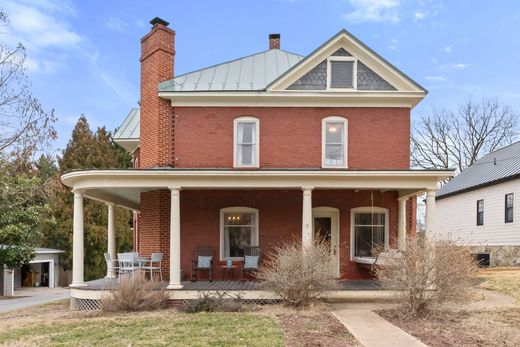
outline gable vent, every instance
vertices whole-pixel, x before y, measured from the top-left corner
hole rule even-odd
[[[330,61],[331,72],[331,76],[330,87],[335,88],[354,88],[353,79],[353,75],[354,61]]]

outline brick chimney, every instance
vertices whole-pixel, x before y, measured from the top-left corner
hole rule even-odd
[[[280,34],[278,33],[274,33],[276,34],[269,34],[269,49],[280,49]]]
[[[174,75],[174,53],[175,31],[167,27],[169,23],[157,17],[149,21],[152,26],[151,31],[141,39],[141,88],[140,111],[140,168],[167,167],[173,167],[173,136],[174,114],[173,109],[169,101],[159,98],[158,93],[158,84],[163,81],[173,79]]]

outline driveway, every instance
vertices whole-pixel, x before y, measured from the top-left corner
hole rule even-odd
[[[15,298],[11,299],[0,300],[0,313],[1,313],[24,308],[36,305],[48,303],[69,298],[69,290],[65,288],[20,288],[15,290]]]

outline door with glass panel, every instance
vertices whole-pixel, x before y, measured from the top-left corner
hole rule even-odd
[[[324,240],[330,248],[332,266],[337,277],[340,277],[339,245],[339,210],[334,208],[324,207],[313,208],[313,225],[314,239],[320,238]]]

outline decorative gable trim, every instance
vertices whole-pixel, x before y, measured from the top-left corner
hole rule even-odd
[[[377,75],[391,86],[397,91],[421,92],[425,95],[428,91],[379,55],[347,31],[343,29],[317,49],[287,71],[267,86],[267,91],[279,91],[295,89],[295,87],[290,87],[305,75],[317,67],[325,61],[331,56],[339,55],[346,56],[353,56],[361,62],[371,71]],[[392,90],[387,87],[384,90]]]

